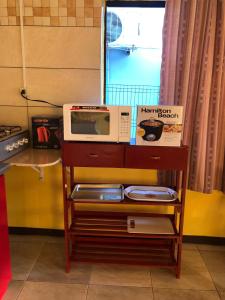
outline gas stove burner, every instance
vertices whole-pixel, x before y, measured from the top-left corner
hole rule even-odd
[[[10,126],[0,125],[0,138],[6,137],[18,132],[22,131],[22,127],[20,126]]]
[[[20,126],[1,126],[0,124],[0,162],[2,162],[6,160],[12,156],[26,149],[30,145],[29,132],[28,130],[24,129]]]

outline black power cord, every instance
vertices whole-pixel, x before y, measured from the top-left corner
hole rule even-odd
[[[59,108],[60,108],[64,107],[61,105],[57,105],[44,100],[32,99],[31,100],[28,96],[27,98],[26,91],[27,90],[23,89],[21,91],[21,96],[25,99],[29,101],[43,103]]]

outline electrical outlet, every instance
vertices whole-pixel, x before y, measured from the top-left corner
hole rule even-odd
[[[24,96],[27,96],[27,92],[25,88],[20,88],[20,94]]]

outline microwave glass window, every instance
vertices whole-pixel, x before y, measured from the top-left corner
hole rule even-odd
[[[71,133],[74,134],[84,134],[103,135],[109,135],[110,133],[110,114],[107,112],[71,112]]]

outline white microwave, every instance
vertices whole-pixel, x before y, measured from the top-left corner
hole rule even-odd
[[[90,105],[68,104],[64,104],[63,109],[64,140],[69,141],[85,141],[108,142],[130,142],[131,117],[131,107],[127,106]]]

